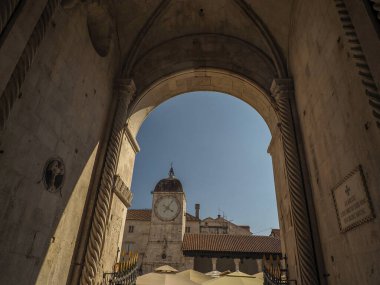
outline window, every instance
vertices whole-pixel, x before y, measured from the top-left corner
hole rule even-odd
[[[134,250],[134,242],[125,242],[124,245],[123,249],[125,249],[122,251],[122,255],[123,257],[123,253],[125,257],[129,252]]]
[[[134,226],[129,226],[128,231],[129,233],[133,233],[134,231]]]
[[[190,233],[190,227],[186,227],[185,230],[186,233]]]

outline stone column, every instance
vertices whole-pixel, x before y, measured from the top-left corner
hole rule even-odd
[[[235,271],[240,271],[239,268],[240,263],[240,259],[239,258],[235,258],[234,261],[235,267]]]
[[[260,259],[256,259],[257,266],[258,272],[262,272],[263,271],[262,260]]]
[[[217,258],[213,258],[211,259],[212,263],[212,271],[216,271],[217,269]]]
[[[294,91],[292,79],[274,79],[271,88],[271,92],[276,101],[278,109],[278,113],[280,120],[280,127],[283,145],[288,186],[290,197],[290,201],[293,220],[296,244],[298,264],[300,275],[300,284],[307,285],[319,284],[317,272],[316,262],[308,210],[305,190],[301,167],[299,151],[295,134],[294,120],[292,114],[292,107],[290,101],[290,97]]]
[[[81,277],[80,284],[94,284],[99,262],[101,257],[101,252],[104,240],[108,217],[114,185],[121,145],[124,132],[124,128],[127,117],[127,112],[128,106],[136,90],[133,80],[119,80],[114,91],[117,97],[116,111],[113,122],[112,130],[108,144],[106,154],[104,167],[98,192],[98,195],[91,227],[90,235],[85,256],[85,261]]]

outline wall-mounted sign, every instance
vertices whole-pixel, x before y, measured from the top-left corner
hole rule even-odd
[[[345,232],[363,223],[373,219],[375,216],[368,191],[364,174],[361,166],[359,165],[344,178],[337,186],[332,189],[332,192],[340,229],[341,232]]]
[[[65,176],[65,167],[63,162],[62,159],[56,157],[48,160],[45,165],[43,172],[43,181],[46,189],[50,192],[57,192],[61,190],[62,189]]]

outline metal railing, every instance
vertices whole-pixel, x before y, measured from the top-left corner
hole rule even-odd
[[[290,284],[288,283],[287,268],[283,269],[281,266],[281,261],[279,256],[277,256],[276,260],[274,260],[272,255],[270,255],[268,260],[264,254],[262,261],[263,267],[263,269],[264,285],[286,285]]]
[[[115,264],[113,268],[114,272],[104,273],[103,276],[103,285],[135,285],[138,274],[138,262],[137,264],[138,257],[138,253],[132,254],[132,253],[128,256],[126,261],[119,262]]]

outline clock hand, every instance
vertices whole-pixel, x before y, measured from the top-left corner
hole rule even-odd
[[[168,210],[172,211],[169,206],[165,205],[162,206],[166,209],[164,209],[164,213]]]

